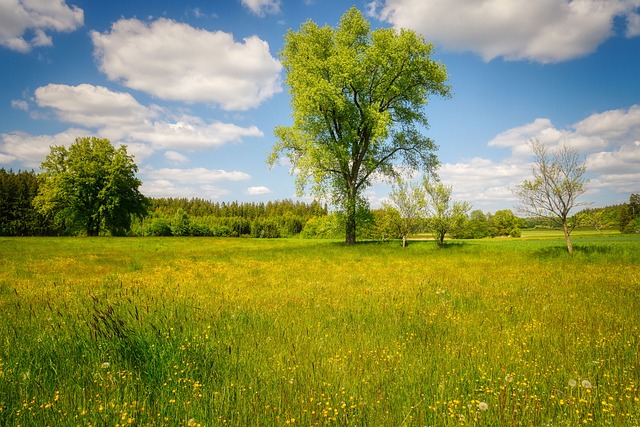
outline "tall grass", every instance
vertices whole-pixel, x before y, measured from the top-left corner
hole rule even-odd
[[[432,426],[575,425],[582,424],[632,426],[640,424],[640,239],[636,236],[587,236],[574,239],[575,256],[567,255],[561,239],[509,239],[450,243],[440,250],[433,242],[413,242],[404,250],[396,243],[368,243],[350,247],[327,241],[184,238],[109,239],[61,238],[0,239],[0,421],[0,426],[202,425],[310,425]]]

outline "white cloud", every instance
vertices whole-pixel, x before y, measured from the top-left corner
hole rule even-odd
[[[80,129],[69,129],[67,131],[53,135],[33,135],[21,132],[4,133],[0,134],[0,154],[6,158],[11,158],[16,161],[29,168],[38,168],[50,152],[50,146],[69,146],[74,142],[76,137],[88,136],[87,131]]]
[[[246,194],[251,195],[260,195],[269,194],[273,191],[267,187],[263,186],[254,186],[246,189]]]
[[[281,4],[280,0],[241,0],[242,4],[252,12],[258,16],[263,17],[267,14],[276,14],[280,13],[281,9]]]
[[[185,169],[169,168],[164,168],[162,169],[150,169],[145,171],[145,175],[154,180],[167,180],[178,183],[185,184],[210,184],[222,181],[242,181],[251,179],[250,175],[246,173],[238,171],[229,171],[200,168]]]
[[[486,62],[500,56],[508,60],[531,60],[544,63],[565,61],[591,53],[613,33],[613,19],[618,16],[627,17],[627,36],[636,36],[640,30],[636,11],[638,0],[488,0],[480,1],[458,0],[375,0],[368,4],[369,13],[398,27],[410,28],[424,35],[426,39],[451,50],[477,52]]]
[[[76,6],[68,6],[64,0],[0,0],[0,45],[16,51],[25,53],[38,46],[52,46],[52,39],[44,31],[68,32],[75,30],[83,25],[84,19],[84,11]]]
[[[37,104],[42,107],[52,108],[60,120],[80,124],[87,127],[124,126],[134,125],[145,121],[153,115],[151,111],[140,104],[128,93],[110,91],[104,87],[85,84],[74,86],[55,84],[51,84],[36,89],[35,96]]]
[[[92,32],[91,36],[99,66],[109,79],[117,81],[130,88],[143,91],[163,99],[191,102],[203,102],[217,104],[225,110],[245,110],[256,107],[262,102],[282,90],[280,79],[281,65],[277,59],[271,56],[268,43],[255,36],[244,39],[242,43],[235,42],[232,35],[221,31],[211,32],[163,18],[148,24],[135,19],[122,19],[114,23],[109,33]]]
[[[527,144],[530,138],[537,138],[551,148],[566,144],[578,147],[585,158],[592,191],[585,196],[611,198],[606,203],[627,199],[630,192],[637,192],[640,186],[640,115],[640,105],[635,105],[627,109],[612,110],[592,115],[565,129],[557,129],[549,119],[537,119],[528,124],[507,130],[498,135],[487,144],[491,147],[509,148],[510,154],[500,161],[476,158],[454,164],[443,164],[438,173],[443,180],[453,184],[454,192],[460,199],[469,201],[483,209],[492,210],[504,208],[505,204],[516,204],[510,189],[530,176],[530,164],[533,154]]]
[[[24,111],[28,111],[29,109],[29,103],[23,100],[12,100],[11,102],[11,106],[12,108]]]
[[[18,132],[4,133],[0,134],[0,163],[8,163],[14,161],[18,161],[24,167],[37,169],[49,154],[51,146],[63,146],[67,147],[74,143],[76,138],[94,136],[89,130],[77,128],[70,128],[65,131],[52,135],[33,135],[22,132]],[[153,149],[146,144],[136,143],[127,143],[127,153],[133,156],[138,161],[148,157],[153,153]],[[116,141],[112,141],[116,145],[122,145]]]
[[[131,130],[128,137],[134,140],[147,141],[155,147],[162,149],[168,149],[172,148],[188,150],[204,150],[218,147],[231,142],[240,142],[243,137],[260,137],[264,135],[255,125],[247,128],[241,127],[234,124],[215,122],[208,124],[203,123],[200,119],[191,117],[185,119],[187,121],[180,120],[176,122],[162,122],[158,121],[140,126],[136,129]]]
[[[626,32],[627,37],[633,37],[640,36],[640,13],[632,13],[627,16],[627,34]]]
[[[514,163],[510,161],[495,162],[487,159],[476,158],[454,164],[447,163],[442,165],[438,172],[443,182],[453,185],[455,199],[472,202],[474,209],[493,210],[495,206],[507,204],[511,205],[515,204],[515,198],[509,188],[524,179],[529,173],[530,169],[528,163]]]
[[[164,153],[165,160],[166,159],[169,163],[176,164],[184,164],[189,162],[187,161],[189,161],[187,157],[177,152],[173,151],[168,151]]]
[[[141,174],[143,182],[141,190],[145,195],[152,197],[181,197],[190,198],[197,197],[209,199],[215,199],[230,194],[229,190],[218,187],[217,183],[230,181],[233,182],[250,180],[251,176],[246,173],[238,171],[229,171],[200,168],[184,169],[172,168],[154,169],[150,168],[141,170]]]
[[[177,184],[168,180],[144,180],[140,190],[145,196],[159,198],[163,197],[186,198],[193,198],[216,199],[230,194],[229,190],[216,187],[211,185],[195,186]]]
[[[232,124],[219,122],[206,123],[198,117],[183,115],[176,117],[156,106],[144,106],[136,101],[129,93],[115,92],[103,87],[84,84],[74,86],[50,84],[35,90],[35,98],[38,106],[52,109],[57,117],[61,120],[97,130],[99,135],[114,142],[123,142],[128,144],[145,143],[156,149],[171,150],[204,150],[218,147],[231,142],[239,142],[245,137],[262,137],[263,133],[256,126],[243,127]]]

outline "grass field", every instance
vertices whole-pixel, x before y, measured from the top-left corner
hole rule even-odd
[[[513,239],[450,242],[441,250],[431,241],[413,242],[403,250],[398,243],[365,243],[350,247],[330,241],[187,238],[0,238],[0,426],[207,426],[346,425],[369,426],[510,426],[640,425],[640,237],[585,232],[574,237],[575,256],[567,256],[562,236],[540,234]]]

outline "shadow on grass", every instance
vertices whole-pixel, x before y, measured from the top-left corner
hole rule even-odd
[[[613,252],[613,248],[608,245],[573,245],[573,251],[574,255],[582,254],[587,255],[599,255],[610,254]],[[566,246],[562,245],[563,246],[554,246],[538,249],[532,254],[536,257],[544,259],[551,258],[556,258],[560,256],[569,256]]]
[[[410,239],[406,242],[407,247],[411,247],[432,248],[446,250],[460,249],[468,245],[466,242],[446,242],[442,245],[438,245],[434,240]],[[402,242],[399,238],[394,240],[367,240],[357,241],[354,247],[369,246],[376,246],[395,247],[402,248]],[[331,245],[336,246],[349,247],[342,241],[338,242],[330,242]]]

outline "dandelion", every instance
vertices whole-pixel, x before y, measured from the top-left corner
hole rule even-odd
[[[479,402],[478,405],[478,409],[482,411],[484,411],[488,410],[488,404],[485,402]]]
[[[106,369],[110,367],[110,363],[108,362],[103,362],[101,366],[104,369]]]
[[[572,379],[571,378],[568,382],[568,385],[572,388],[576,387],[577,384],[576,380]]]
[[[588,389],[594,388],[593,387],[589,380],[584,379],[586,380],[582,380],[581,384],[583,388]]]

